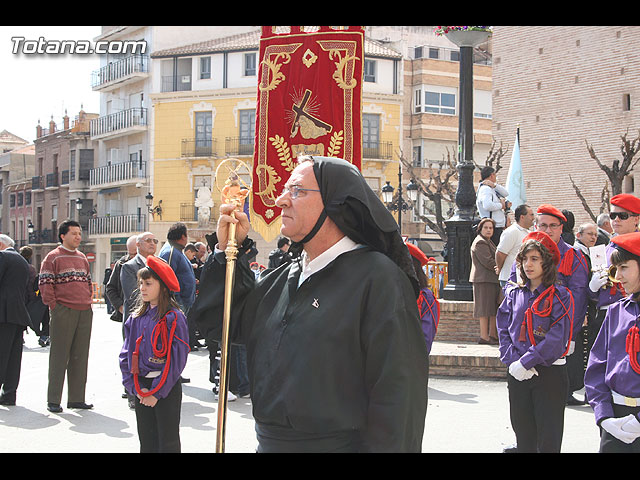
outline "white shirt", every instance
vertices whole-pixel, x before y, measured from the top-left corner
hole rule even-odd
[[[342,254],[353,250],[362,246],[362,245],[356,243],[348,237],[345,236],[331,247],[309,262],[306,252],[303,251],[302,256],[302,271],[299,278],[298,287],[308,278],[322,269]]]
[[[496,184],[495,188],[492,188],[487,185],[480,185],[477,194],[476,204],[481,218],[490,217],[496,222],[496,227],[504,227],[506,223],[506,217],[499,198],[496,192],[505,198],[508,196],[508,191],[503,187]]]
[[[521,245],[523,240],[530,231],[521,226],[517,223],[514,223],[503,231],[498,245],[496,250],[507,255],[499,275],[499,280],[503,281],[507,281],[510,275],[512,266],[515,261],[517,253]]]

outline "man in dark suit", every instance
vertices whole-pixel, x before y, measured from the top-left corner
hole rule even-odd
[[[30,323],[30,318],[26,306],[27,287],[29,280],[29,263],[13,248],[14,244],[12,239],[5,235],[0,235],[0,386],[0,405],[15,405],[21,367],[23,340],[23,332]]]
[[[131,259],[123,264],[120,273],[120,280],[123,296],[124,307],[123,312],[123,320],[126,321],[134,309],[137,302],[138,290],[137,271],[146,266],[146,258],[150,255],[154,255],[157,248],[158,241],[153,233],[149,232],[145,232],[137,236],[136,242],[137,254]]]

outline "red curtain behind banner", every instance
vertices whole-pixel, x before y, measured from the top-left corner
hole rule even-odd
[[[280,209],[274,204],[296,163],[298,155],[306,154],[344,158],[361,169],[362,134],[361,129],[362,80],[364,56],[364,28],[359,26],[336,31],[328,27],[321,27],[317,32],[303,32],[301,27],[292,27],[289,33],[274,34],[275,27],[263,27],[260,43],[260,62],[258,76],[258,96],[256,116],[256,133],[251,201],[251,226],[268,241],[278,235],[280,226]]]

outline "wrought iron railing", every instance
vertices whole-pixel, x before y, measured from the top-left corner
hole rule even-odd
[[[116,80],[124,78],[135,73],[148,73],[148,55],[132,55],[119,61],[107,65],[93,72],[92,73],[92,89]]]
[[[95,186],[118,182],[124,182],[130,180],[142,179],[146,178],[146,162],[142,161],[135,161],[133,162],[124,162],[98,167],[90,170],[89,179],[89,186]]]
[[[97,136],[109,133],[113,133],[128,128],[138,126],[147,126],[147,108],[131,108],[91,120],[91,136]]]
[[[147,228],[147,214],[143,212],[139,214],[120,215],[102,216],[89,219],[88,229],[89,235],[96,235],[122,233],[144,232]]]

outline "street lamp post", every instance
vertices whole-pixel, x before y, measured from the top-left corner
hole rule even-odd
[[[387,181],[385,186],[382,187],[382,193],[383,201],[389,211],[398,211],[398,220],[399,232],[402,233],[402,213],[411,210],[413,205],[416,201],[419,187],[414,183],[412,178],[406,188],[411,205],[406,203],[402,195],[402,170],[401,165],[399,162],[398,171],[398,178],[399,182],[397,199],[394,203],[393,198],[394,187]]]
[[[442,297],[447,300],[473,301],[473,290],[469,278],[471,266],[471,259],[470,250],[474,235],[472,231],[472,225],[475,212],[476,193],[473,184],[473,173],[474,169],[473,154],[473,48],[487,40],[489,33],[476,31],[452,31],[446,36],[460,48],[459,97],[459,131],[458,154],[458,185],[455,197],[456,209],[453,217],[445,222],[447,236],[448,266],[448,283],[442,291]]]

